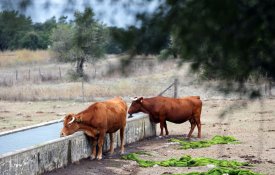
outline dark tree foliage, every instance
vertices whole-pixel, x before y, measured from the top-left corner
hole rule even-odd
[[[33,50],[40,49],[47,49],[50,44],[51,44],[49,39],[52,29],[56,27],[57,23],[54,17],[48,20],[43,23],[37,23],[33,24],[31,18],[21,14],[17,11],[2,11],[0,14],[0,51],[7,50],[11,50],[24,48]]]
[[[144,14],[139,14],[137,15],[137,19],[142,21],[142,25],[139,29],[138,27],[135,33],[135,45],[136,53],[139,54],[146,54],[144,55],[153,54],[159,54],[161,50],[167,47],[168,46],[170,33],[163,28],[159,26],[162,25],[163,21],[161,18],[159,18],[153,14],[154,15],[150,15],[146,13],[142,13]]]
[[[129,51],[129,43],[127,43],[127,37],[126,39],[127,31],[127,30],[123,28],[113,27],[108,27],[109,33],[109,40],[106,46],[106,52],[110,54],[119,54],[127,51],[128,49]]]
[[[32,31],[30,32],[28,32],[18,41],[20,45],[19,46],[20,48],[24,48],[34,50],[36,50],[40,48],[43,48],[42,43],[43,45],[43,40],[36,32]]]
[[[32,29],[32,22],[30,18],[25,17],[25,16],[20,14],[16,11],[4,11],[0,12],[0,50],[12,49],[16,49],[19,48],[20,44],[19,44],[18,40],[24,36],[24,34]]]
[[[239,0],[166,0],[153,15],[156,16],[152,19],[163,20],[159,27],[170,33],[174,39],[174,43],[178,48],[178,53],[183,61],[191,61],[193,70],[198,71],[202,71],[207,75],[223,80],[235,80],[239,82],[244,82],[252,75],[260,75],[275,79],[275,12],[275,1],[263,0],[253,0],[253,1]]]

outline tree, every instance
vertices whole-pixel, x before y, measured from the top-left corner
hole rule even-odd
[[[74,30],[72,26],[70,25],[65,24],[61,24],[54,28],[53,30],[50,39],[52,43],[51,49],[56,53],[57,59],[62,62],[70,62],[74,61],[74,57],[71,53],[73,49],[73,40]]]
[[[4,11],[0,12],[0,50],[15,49],[19,48],[19,45],[18,40],[24,36],[28,31],[32,30],[32,22],[30,18],[25,17],[25,16],[20,14],[16,11]]]
[[[204,0],[198,1],[194,0],[186,1],[174,1],[166,0],[155,13],[156,19],[162,19],[163,21],[159,27],[164,29],[172,35],[175,40],[175,44],[180,48],[178,50],[182,61],[191,61],[193,70],[198,71],[203,70],[205,74],[210,72],[215,77],[222,80],[226,80],[242,82],[246,81],[252,74],[258,74],[275,79],[275,56],[274,47],[275,33],[273,32],[275,28],[275,13],[273,13],[275,9],[275,1],[261,0],[248,1],[242,0],[227,0],[223,1],[215,0]]]
[[[51,46],[50,36],[52,32],[53,29],[57,27],[57,23],[55,17],[53,17],[47,20],[43,23],[35,23],[33,26],[35,31],[39,36],[41,39],[39,43],[39,48],[42,49],[47,49],[50,44]]]
[[[32,31],[31,32],[27,32],[18,42],[19,42],[19,46],[20,48],[24,48],[34,50],[41,48],[42,39],[36,32]]]
[[[94,20],[94,14],[91,8],[86,8],[84,12],[76,12],[75,15],[74,25],[70,29],[69,25],[60,25],[53,31],[52,36],[52,49],[56,52],[59,59],[60,60],[68,62],[76,62],[76,72],[79,77],[84,77],[84,72],[83,67],[85,62],[89,62],[94,63],[98,59],[103,57],[105,52],[105,47],[107,39],[106,40],[108,32],[107,33],[106,27]]]

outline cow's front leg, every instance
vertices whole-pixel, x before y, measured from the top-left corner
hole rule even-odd
[[[162,138],[163,134],[163,130],[165,121],[163,117],[160,117],[160,130],[161,130],[160,135]]]
[[[114,148],[113,143],[114,145],[113,137],[113,133],[109,133],[110,143],[110,148],[109,152],[110,150],[110,154],[111,156],[114,152]]]
[[[166,133],[166,135],[169,135],[169,131],[168,130],[166,121],[164,121],[164,126]]]
[[[102,159],[102,152],[104,141],[105,136],[105,132],[101,132],[103,133],[100,133],[98,141],[98,152],[97,159],[100,160]]]
[[[92,153],[90,157],[91,160],[94,160],[96,157],[96,150],[97,142],[97,138],[91,138],[92,144]]]

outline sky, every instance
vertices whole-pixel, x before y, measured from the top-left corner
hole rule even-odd
[[[133,12],[140,12],[144,11],[151,12],[155,10],[159,1],[155,0],[147,1],[149,0],[31,0],[31,5],[27,7],[24,14],[31,17],[33,22],[43,22],[48,19],[54,16],[58,19],[62,15],[68,16],[69,20],[73,18],[73,14],[75,10],[83,11],[85,7],[89,6],[93,9],[95,14],[95,18],[99,20],[105,24],[109,26],[126,27],[130,25],[135,25],[135,17]],[[15,3],[21,0],[8,0],[8,6],[14,6],[11,8],[17,8]]]

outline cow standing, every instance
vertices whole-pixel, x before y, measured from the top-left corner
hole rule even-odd
[[[128,113],[131,115],[134,113],[141,112],[149,114],[150,120],[155,123],[160,123],[160,130],[161,128],[160,136],[163,136],[163,129],[164,127],[167,135],[169,134],[167,127],[166,121],[167,121],[179,124],[189,120],[191,127],[190,131],[187,138],[190,138],[196,125],[198,128],[198,138],[201,138],[201,122],[200,120],[202,107],[202,103],[199,96],[193,96],[182,98],[171,98],[167,97],[157,96],[158,97],[146,98],[141,97],[139,98],[135,97],[129,109]]]
[[[110,154],[114,153],[113,140],[113,133],[120,129],[121,153],[125,152],[124,151],[124,131],[126,126],[127,104],[119,97],[106,101],[102,102],[97,102],[88,107],[87,109],[77,114],[69,114],[65,117],[64,122],[64,126],[61,132],[61,136],[65,136],[70,135],[78,131],[83,131],[92,138],[93,143],[91,159],[97,158],[98,160],[102,159],[102,149],[106,133],[109,133],[110,139]],[[98,154],[96,157],[96,147],[97,143],[99,148],[98,150]]]

